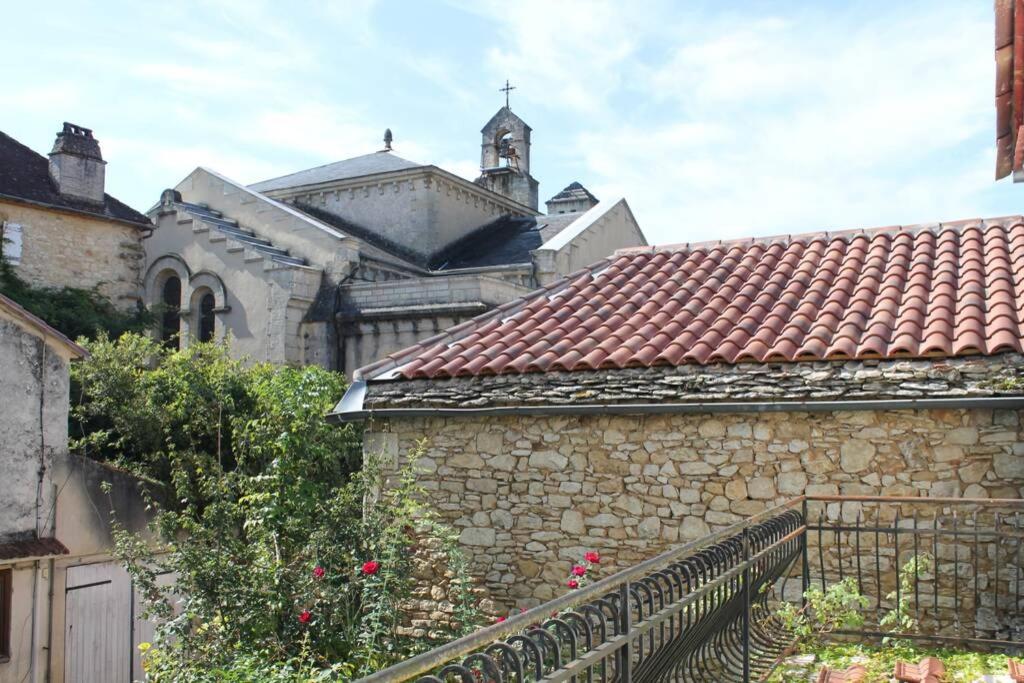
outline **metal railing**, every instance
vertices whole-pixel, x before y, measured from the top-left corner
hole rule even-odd
[[[795,640],[773,614],[779,600],[799,601],[810,585],[826,587],[847,577],[855,577],[859,591],[871,600],[865,628],[855,634],[864,637],[882,636],[881,616],[898,604],[917,621],[916,632],[884,634],[982,646],[1021,649],[1022,530],[1018,511],[1024,508],[1024,500],[820,496],[798,498],[489,627],[362,679],[362,683],[415,680],[421,683],[468,683],[696,681],[752,681],[767,675]],[[900,563],[928,552],[935,558],[934,569],[908,579]],[[901,593],[908,587],[914,598]]]
[[[1019,647],[1024,638],[1024,572],[1023,500],[892,497],[863,496],[859,497],[824,496],[805,499],[803,514],[807,520],[808,557],[802,586],[817,585],[822,588],[848,577],[856,580],[858,592],[869,598],[865,627],[855,633],[863,637],[895,637],[977,647]],[[912,632],[893,624],[881,629],[881,618],[899,606],[918,625]],[[910,561],[915,558],[926,559],[926,569],[916,569]]]

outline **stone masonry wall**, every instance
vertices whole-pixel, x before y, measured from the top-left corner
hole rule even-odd
[[[481,604],[495,615],[519,606],[531,606],[562,593],[568,569],[588,549],[602,553],[602,576],[650,556],[676,543],[701,536],[799,494],[874,494],[924,496],[1017,497],[1024,494],[1024,442],[1019,411],[925,410],[696,415],[395,418],[368,423],[366,452],[382,451],[397,458],[425,436],[430,444],[421,464],[421,480],[435,508],[460,532],[461,543],[473,560],[473,572],[490,598]],[[423,620],[432,617],[428,591],[423,596]]]
[[[21,224],[23,231],[23,248],[20,263],[14,268],[20,277],[36,286],[91,288],[97,285],[100,292],[120,308],[132,308],[141,297],[143,259],[142,230],[125,224],[95,219],[76,214],[5,202],[0,204],[0,220]]]

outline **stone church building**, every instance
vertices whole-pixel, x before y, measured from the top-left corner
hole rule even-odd
[[[146,303],[165,308],[160,334],[172,344],[230,336],[237,354],[276,363],[317,364],[347,373],[487,311],[496,309],[622,248],[647,244],[626,200],[599,201],[577,182],[547,201],[547,215],[539,211],[538,181],[531,175],[531,128],[505,105],[482,128],[480,176],[473,183],[436,166],[405,160],[392,151],[390,130],[382,150],[245,186],[206,168],[196,168],[149,211],[156,228],[145,242],[146,260],[144,283]]]

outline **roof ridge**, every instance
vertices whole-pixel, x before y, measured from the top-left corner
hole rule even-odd
[[[301,169],[274,177],[261,180],[246,186],[251,187],[261,185],[293,176],[299,174],[326,168],[330,166],[343,163],[357,159],[374,156],[383,153],[385,150],[380,150],[350,157],[343,159],[339,159],[319,165]],[[393,153],[389,149],[386,153],[399,160],[418,166],[424,166],[424,164],[410,160]]]
[[[789,244],[799,241],[831,241],[835,239],[850,239],[860,236],[872,237],[884,234],[915,234],[925,231],[938,233],[944,230],[960,231],[973,227],[984,229],[995,227],[1011,227],[1016,224],[1024,224],[1024,214],[1012,214],[998,217],[962,219],[940,222],[885,226],[869,228],[855,228],[827,231],[810,231],[802,233],[779,234],[731,239],[685,242],[623,248],[615,251],[614,255],[624,255],[640,253],[679,252],[694,251],[708,248],[732,246],[752,246],[758,244],[773,244],[778,243]]]
[[[422,340],[411,346],[389,355],[380,360],[358,369],[353,374],[353,381],[372,379],[387,371],[399,368],[424,350],[444,341],[455,341],[465,336],[479,325],[494,318],[514,315],[525,308],[527,304],[543,296],[552,295],[566,288],[578,278],[586,274],[595,275],[611,264],[611,258],[606,258],[591,265],[564,276],[524,296],[502,304],[491,310],[464,321],[437,334]]]

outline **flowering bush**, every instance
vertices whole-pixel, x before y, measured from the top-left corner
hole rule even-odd
[[[578,564],[571,566],[570,575],[566,582],[567,587],[574,590],[580,588],[593,578],[596,566],[600,563],[600,557],[597,552],[589,551],[584,554],[584,560],[582,564]]]
[[[414,583],[413,560],[417,543],[428,541],[442,551],[457,591],[452,599],[460,619],[447,638],[475,627],[475,611],[467,589],[466,564],[457,547],[457,536],[419,502],[425,498],[412,473],[419,452],[410,454],[409,463],[388,479],[373,460],[353,473],[353,452],[360,440],[352,428],[327,424],[323,417],[344,391],[343,377],[314,367],[298,369],[244,364],[229,358],[223,345],[198,344],[174,353],[147,339],[128,335],[115,342],[103,340],[89,345],[92,357],[75,370],[83,398],[76,411],[86,431],[78,446],[101,451],[152,482],[153,530],[166,551],[155,555],[147,540],[121,530],[116,535],[118,550],[153,614],[163,621],[144,656],[148,682],[264,681],[296,682],[330,677],[352,680],[434,644],[402,637],[399,627]]]

